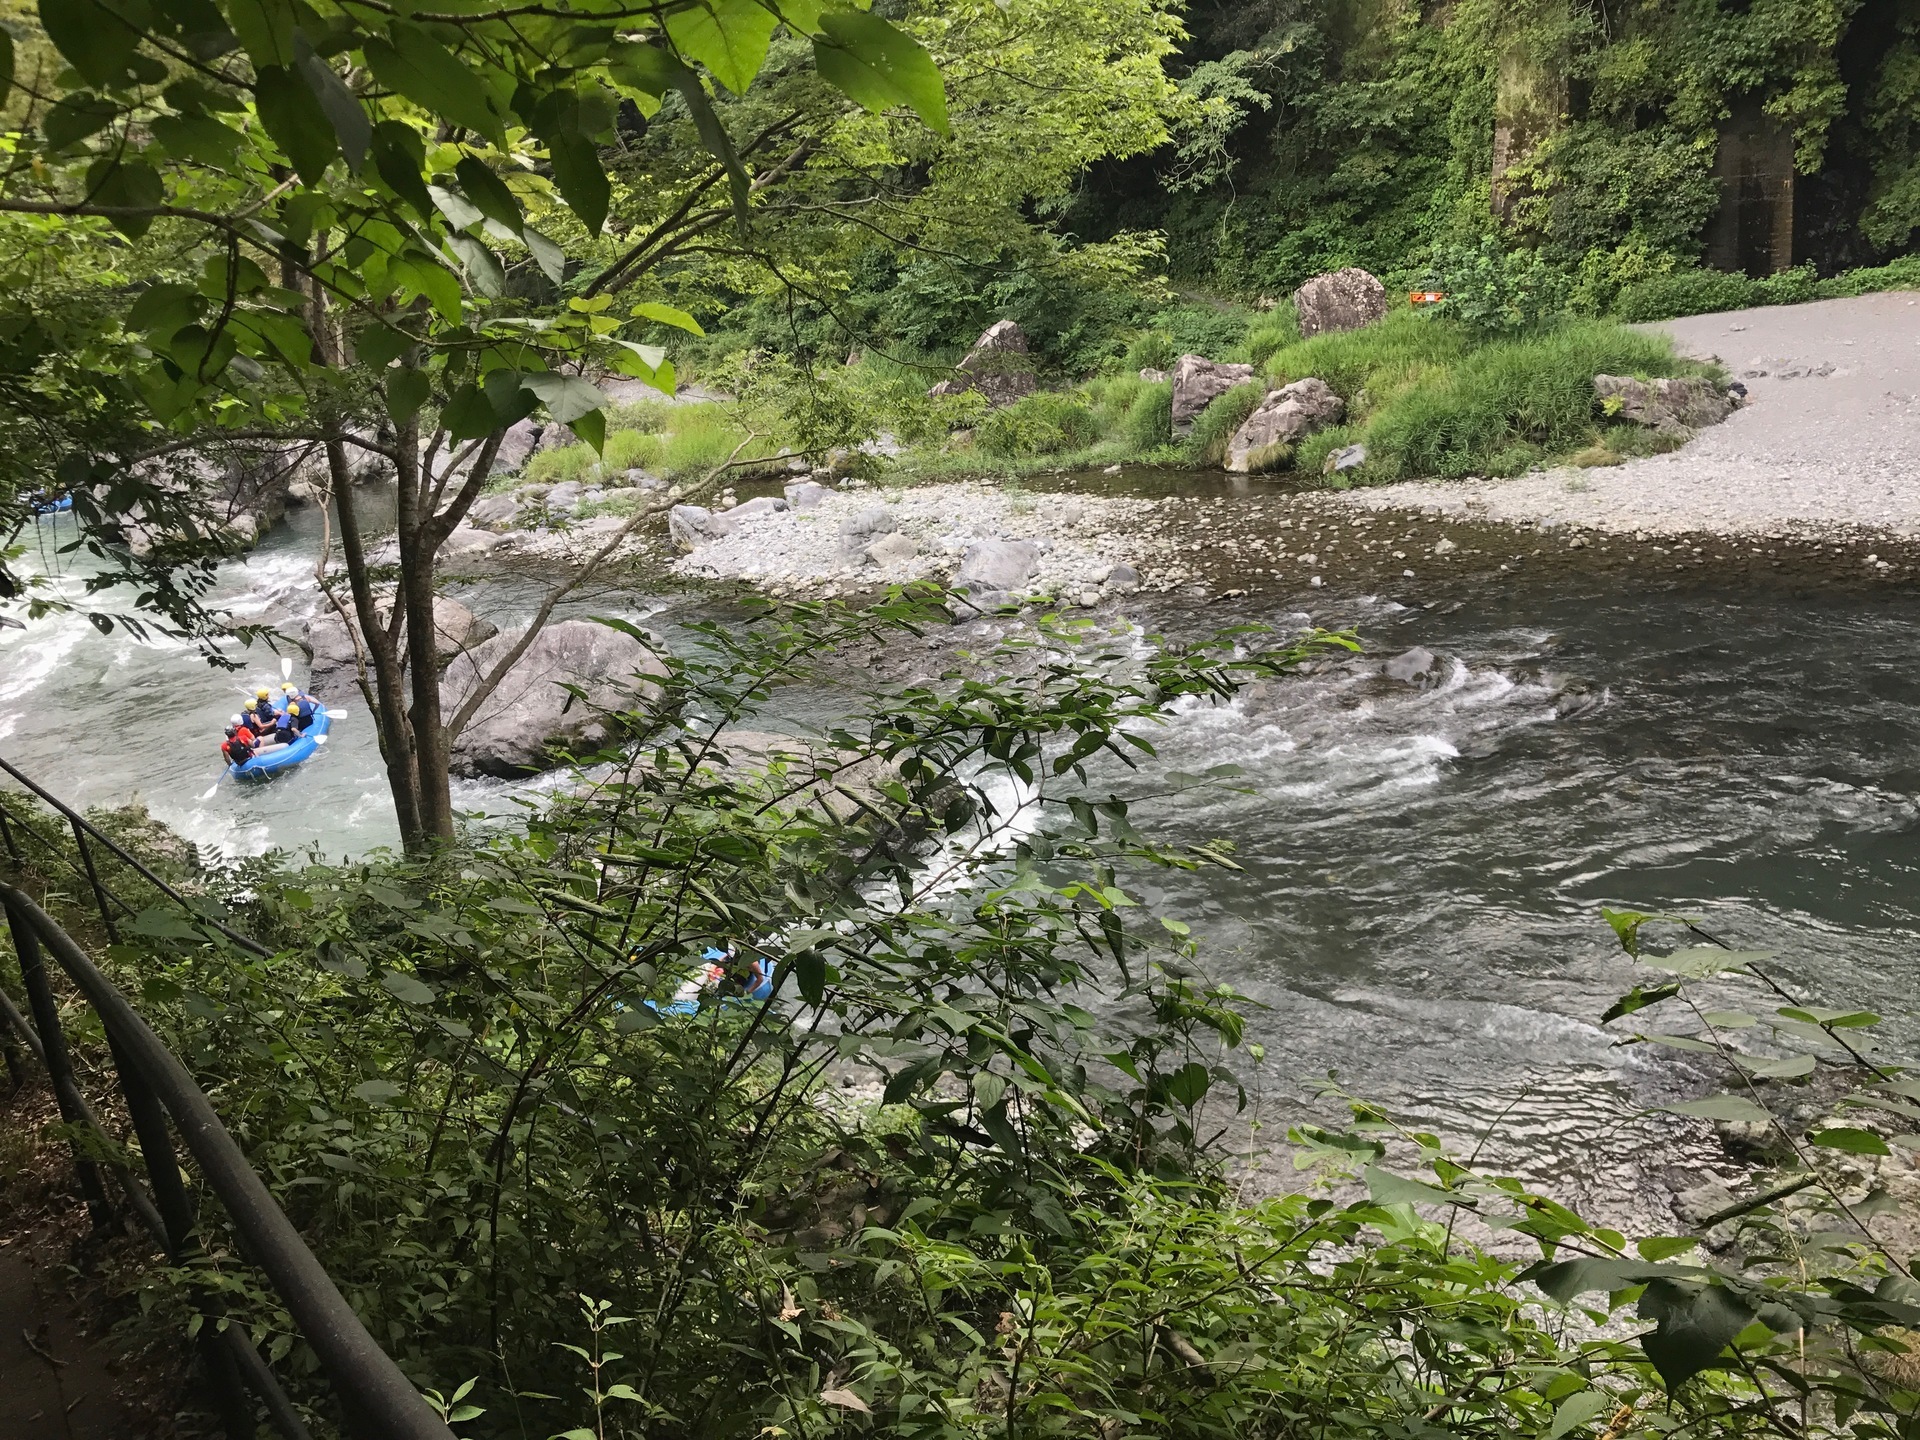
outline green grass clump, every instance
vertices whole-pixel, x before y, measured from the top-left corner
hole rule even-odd
[[[584,481],[597,458],[591,448],[583,444],[576,443],[537,452],[529,461],[518,483],[553,484]]]
[[[1317,336],[1275,351],[1265,363],[1265,375],[1276,386],[1316,375],[1353,405],[1364,394],[1363,406],[1376,406],[1432,373],[1450,367],[1475,348],[1475,339],[1466,328],[1444,319],[1403,309],[1392,310],[1378,323],[1358,330]]]
[[[636,429],[620,429],[610,432],[606,439],[602,469],[610,475],[632,469],[655,471],[660,467],[665,449],[665,443],[661,436]]]
[[[1658,376],[1707,372],[1708,367],[1678,358],[1668,340],[1603,321],[1572,322],[1540,334],[1488,344],[1463,355],[1451,365],[1430,365],[1419,377],[1362,416],[1360,436],[1369,447],[1368,479],[1517,473],[1535,463],[1584,448],[1596,439],[1592,377],[1602,373]]]
[[[1172,443],[1171,424],[1172,385],[1169,381],[1156,384],[1141,384],[1122,421],[1120,428],[1120,440],[1127,450],[1137,455],[1162,449]]]
[[[1004,458],[1032,455],[1053,455],[1085,449],[1099,439],[1102,428],[1094,412],[1075,395],[1056,392],[1039,392],[985,415],[976,427],[975,444],[986,455]]]
[[[1245,345],[1248,361],[1258,368],[1263,368],[1275,354],[1301,342],[1297,313],[1290,301],[1280,303],[1272,310],[1256,318],[1248,328]]]
[[[1185,453],[1197,464],[1218,465],[1224,462],[1231,438],[1266,395],[1267,388],[1263,382],[1253,381],[1232,388],[1216,397],[1196,419],[1184,444]]]

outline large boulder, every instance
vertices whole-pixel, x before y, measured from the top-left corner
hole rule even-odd
[[[1179,358],[1172,375],[1172,427],[1176,434],[1186,434],[1195,419],[1216,398],[1232,388],[1253,381],[1255,372],[1252,365],[1212,361],[1196,354],[1186,354]]]
[[[534,452],[543,429],[529,419],[524,418],[509,427],[503,436],[491,466],[491,474],[509,474],[518,472]]]
[[[1733,409],[1733,401],[1708,379],[1701,377],[1665,378],[1647,381],[1625,376],[1597,375],[1594,379],[1595,395],[1604,412],[1667,433],[1696,430],[1723,421]]]
[[[1386,314],[1387,302],[1385,286],[1370,273],[1357,267],[1349,267],[1311,278],[1294,292],[1293,299],[1302,336],[1307,337],[1325,333],[1355,330],[1377,322]]]
[[[351,627],[329,604],[307,621],[301,638],[312,660],[309,687],[317,692],[344,689],[357,681],[355,638],[358,632],[357,622]],[[490,639],[498,629],[462,603],[447,596],[434,597],[434,622],[436,657],[442,668],[458,654]],[[376,614],[382,627],[391,616],[391,598],[376,600]]]
[[[728,512],[715,512],[700,506],[682,504],[673,506],[668,515],[668,529],[670,537],[680,549],[689,552],[731,533],[735,522]]]
[[[846,520],[840,528],[840,547],[843,557],[850,560],[863,557],[868,548],[879,538],[899,530],[898,516],[885,505],[873,505],[865,508]]]
[[[1323,381],[1311,376],[1271,392],[1240,427],[1229,444],[1225,468],[1242,474],[1260,466],[1264,458],[1280,446],[1291,446],[1313,433],[1339,421],[1345,414],[1345,402]]]
[[[516,493],[500,493],[482,496],[471,505],[465,521],[473,527],[492,530],[504,530],[512,527],[521,507],[521,498]]]
[[[657,701],[667,669],[657,652],[626,632],[590,621],[572,620],[552,623],[540,632],[454,740],[449,761],[454,774],[508,777],[553,767],[556,749],[585,750],[601,747],[610,737],[606,714]],[[442,675],[442,714],[450,722],[490,671],[525,632],[513,629],[457,656]]]
[[[810,479],[785,485],[785,494],[789,507],[797,512],[811,509],[830,499],[834,492],[826,486]]]
[[[991,406],[1001,407],[1033,393],[1037,388],[1037,379],[1030,359],[1028,339],[1017,323],[1010,319],[1002,319],[984,331],[958,365],[959,374],[934,386],[927,392],[933,397],[954,395],[977,389],[984,395]]]
[[[1025,585],[1038,568],[1042,553],[1038,545],[1031,541],[990,539],[975,542],[968,547],[953,578],[953,588],[977,599],[990,595],[998,596],[1016,590]]]

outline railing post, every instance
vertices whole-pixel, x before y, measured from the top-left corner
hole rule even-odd
[[[4,1056],[6,1068],[13,1091],[17,1092],[26,1082],[26,1073],[19,1053],[24,1037],[16,1034],[9,1012],[12,1008],[10,1003],[0,1007],[0,1055]],[[4,994],[0,991],[0,999],[5,999]]]
[[[59,1017],[57,1002],[49,986],[39,940],[27,921],[8,903],[7,918],[33,1020],[40,1037],[44,1057],[62,1119],[71,1128],[86,1124],[85,1106],[74,1075]],[[111,1215],[96,1163],[85,1155],[77,1138],[72,1141],[77,1176],[94,1226],[104,1229]]]
[[[86,873],[92,888],[105,931],[110,941],[117,944],[119,940],[106,892],[98,876],[94,860],[79,816],[73,816],[70,822]]]
[[[22,863],[22,858],[10,826],[4,805],[0,805],[0,840],[4,840],[4,846],[9,857],[16,866]]]
[[[122,1091],[144,1159],[154,1200],[163,1222],[169,1258],[178,1266],[196,1249],[194,1205],[181,1176],[163,1108],[147,1081],[121,1045],[108,1036]],[[232,1350],[218,1330],[224,1309],[204,1287],[194,1287],[194,1298],[203,1318],[196,1339],[209,1390],[230,1440],[253,1440],[257,1428]]]

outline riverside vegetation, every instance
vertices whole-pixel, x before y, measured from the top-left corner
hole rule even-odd
[[[73,606],[105,632],[164,630],[226,664],[264,633],[207,609],[240,478],[276,464],[308,466],[331,526],[315,584],[351,623],[404,849],[342,865],[285,855],[168,871],[281,950],[268,961],[235,952],[193,916],[153,907],[106,959],[190,1065],[379,1339],[471,1436],[1180,1435],[1910,1436],[1920,1392],[1907,1344],[1920,1310],[1902,1246],[1872,1238],[1916,1096],[1897,1057],[1867,1048],[1879,1017],[1780,1000],[1625,1037],[1723,1060],[1735,1087],[1692,1113],[1775,1135],[1791,1177],[1731,1203],[1700,1235],[1622,1237],[1358,1104],[1351,1127],[1292,1137],[1334,1188],[1242,1204],[1229,1160],[1255,1137],[1260,1056],[1186,926],[1136,901],[1157,868],[1234,864],[1221,847],[1165,848],[1130,824],[1131,799],[1235,778],[1158,774],[1151,733],[1169,703],[1223,699],[1343,639],[1240,632],[1186,647],[1048,624],[937,680],[867,697],[813,748],[744,738],[740,722],[832,658],[946,622],[917,598],[863,613],[804,607],[709,630],[608,727],[629,740],[512,828],[467,829],[453,810],[446,755],[470,714],[441,714],[434,613],[441,547],[488,485],[506,434],[535,416],[579,438],[530,460],[540,479],[652,466],[690,494],[892,434],[919,473],[1214,458],[1264,386],[1223,394],[1176,445],[1165,387],[1138,376],[1190,351],[1333,385],[1349,417],[1276,460],[1313,477],[1335,444],[1366,443],[1365,477],[1507,473],[1563,455],[1655,444],[1594,408],[1594,374],[1686,375],[1700,368],[1611,318],[1910,281],[1911,16],[1896,12],[1866,81],[1840,75],[1851,5],[1637,6],[1619,17],[1475,3],[1415,10],[1269,2],[1190,15],[1166,0],[562,4],[437,11],[282,0],[52,0],[0,30],[8,152],[0,173],[0,413],[8,424],[0,601],[33,613]],[[1729,280],[1700,271],[1713,128],[1728,97],[1758,85],[1793,119],[1813,170],[1829,138],[1867,174],[1853,243],[1819,257],[1822,279]],[[295,1376],[319,1431],[336,1429],[301,1341],[248,1277],[210,1204],[201,1256],[136,1278],[141,1306],[173,1334],[204,1286]],[[1564,57],[1589,94],[1517,180],[1488,169],[1501,58]],[[1349,262],[1449,293],[1447,306],[1304,341],[1280,293]],[[977,392],[929,396],[973,334],[1014,316],[1050,389],[992,410]],[[1761,960],[1648,946],[1655,917],[1615,916],[1623,941],[1656,972],[1605,1023],[1679,1010],[1723,964],[1762,987]],[[101,569],[77,595],[17,571],[27,493],[53,482]],[[705,947],[729,940],[780,965],[775,1002],[670,1012]],[[615,408],[591,377],[612,371],[667,392],[696,372],[733,401]],[[394,564],[377,564],[354,498],[370,464],[397,485]],[[1805,1135],[1783,1113],[1819,1077],[1852,1112]],[[1530,1265],[1462,1238],[1472,1229],[1533,1247]],[[77,926],[84,911],[44,875],[34,883]],[[525,645],[581,576],[548,591]]]
[[[629,715],[641,739],[526,822],[423,860],[373,857],[345,866],[261,858],[205,869],[170,846],[160,863],[214,916],[297,941],[262,961],[170,906],[145,910],[108,962],[198,1074],[374,1332],[475,1437],[875,1433],[895,1436],[1470,1434],[1904,1435],[1917,1399],[1905,1331],[1920,1325],[1920,1289],[1870,1232],[1888,1199],[1855,1165],[1916,1115],[1901,1066],[1868,1044],[1877,1016],[1784,1003],[1747,1014],[1697,1009],[1688,988],[1729,970],[1764,982],[1763,956],[1650,944],[1664,916],[1608,917],[1650,976],[1601,1019],[1642,1025],[1663,1005],[1695,1020],[1622,1037],[1723,1057],[1732,1093],[1675,1108],[1764,1127],[1816,1070],[1833,1069],[1854,1109],[1804,1136],[1781,1123],[1791,1180],[1730,1206],[1700,1235],[1622,1237],[1360,1105],[1349,1129],[1296,1131],[1303,1162],[1345,1188],[1242,1204],[1224,1166],[1256,1111],[1261,1054],[1242,1043],[1242,999],[1213,976],[1187,927],[1135,898],[1156,869],[1234,863],[1209,844],[1170,849],[1130,825],[1129,802],[1154,789],[1233,784],[1232,766],[1201,777],[1156,770],[1156,718],[1181,696],[1219,700],[1347,641],[1241,632],[1143,653],[1085,624],[1041,631],[941,684],[870,696],[816,744],[771,757],[737,730],[774,688],[930,616],[906,602],[862,613],[816,608],[705,630],[700,654],[674,663],[674,722],[650,705]],[[206,1285],[299,1377],[312,1362],[210,1216],[203,1255],[141,1281],[141,1306],[167,1320]],[[773,1002],[655,1010],[722,936],[779,965]],[[1449,1215],[1468,1215],[1536,1251],[1531,1266],[1465,1244]],[[82,924],[82,897],[52,888],[47,899]]]

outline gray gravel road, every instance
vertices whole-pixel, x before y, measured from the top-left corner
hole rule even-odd
[[[1422,510],[1513,523],[1565,523],[1616,532],[1811,535],[1851,529],[1920,536],[1920,295],[1893,293],[1690,317],[1647,328],[1667,330],[1688,355],[1717,358],[1750,389],[1750,403],[1676,452],[1611,467],[1539,472],[1509,480],[1405,483],[1351,492],[1351,500],[1362,507]]]

